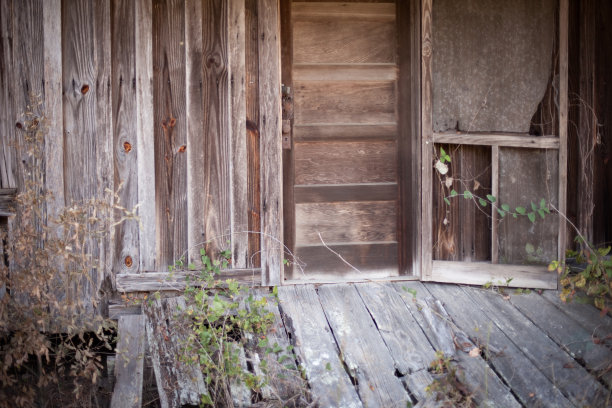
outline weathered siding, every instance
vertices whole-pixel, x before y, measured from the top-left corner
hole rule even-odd
[[[54,194],[49,208],[53,212],[66,205],[92,198],[103,198],[107,188],[118,192],[116,203],[130,210],[137,205],[140,222],[129,220],[115,229],[111,243],[94,249],[103,264],[91,290],[97,290],[104,279],[150,272],[161,272],[185,254],[195,261],[203,245],[210,253],[231,248],[235,268],[258,268],[260,256],[269,272],[266,282],[280,282],[282,227],[279,215],[282,209],[280,144],[280,102],[278,10],[277,0],[202,1],[198,0],[0,0],[0,188],[23,187],[25,177],[18,125],[33,93],[41,96],[47,123],[44,169],[46,187]],[[264,209],[265,238],[261,255],[260,208]],[[260,174],[270,201],[260,202]],[[261,63],[276,69],[259,69]]]

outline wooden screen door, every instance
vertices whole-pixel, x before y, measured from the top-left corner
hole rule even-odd
[[[495,46],[494,40],[480,36],[470,37],[473,28],[484,26],[471,20],[476,13],[460,15],[467,9],[452,8],[458,3],[422,0],[422,218],[422,280],[475,284],[487,283],[524,287],[557,288],[557,273],[547,271],[546,265],[552,259],[563,259],[566,239],[565,207],[567,171],[567,162],[568,0],[537,3],[545,17],[538,21],[538,30],[548,24],[548,31],[542,32],[516,29],[522,36],[518,42],[496,54],[517,52],[517,58],[527,58],[529,64],[500,65],[491,77],[509,80],[499,104],[492,95],[487,102],[474,104],[477,114],[467,116],[470,120],[447,120],[447,110],[455,94],[484,85],[490,88],[497,85],[494,78],[491,82],[482,81],[471,86],[458,75],[450,75],[445,80],[445,67],[494,64],[486,59],[486,51],[473,56],[468,49],[458,49],[464,44],[480,51]],[[499,131],[473,131],[486,126],[513,127],[516,121],[499,125],[499,117],[525,117],[519,111],[535,99],[535,108],[541,95],[530,96],[529,92],[537,86],[542,86],[543,99],[531,120],[532,127],[540,109],[554,112],[550,120],[536,123],[544,130],[538,133],[503,129]],[[534,13],[523,13],[515,3],[481,2],[487,6],[480,10],[485,14],[481,21],[490,21],[490,32],[507,33],[498,23],[505,23],[513,15],[518,17],[518,24],[527,24],[524,19]],[[539,74],[529,50],[550,42],[550,49],[537,55],[543,59],[544,78]],[[469,110],[469,101],[477,92],[472,91],[457,102]],[[462,58],[457,64],[450,64],[443,58],[454,53]],[[492,112],[490,124],[482,124],[488,108]],[[440,163],[439,159],[448,153],[452,159],[451,163]],[[453,42],[453,38],[461,38],[457,47],[443,47]],[[548,73],[551,58],[555,62],[552,75]],[[529,115],[520,125],[529,128]],[[499,19],[494,18],[493,3],[497,9]],[[550,208],[552,215],[547,215],[543,207]],[[531,78],[528,82],[520,83],[524,76]],[[480,73],[477,68],[465,72]],[[463,32],[467,41],[457,35]],[[447,130],[435,130],[445,125]],[[469,26],[464,32],[462,24]]]
[[[398,183],[396,21],[394,3],[359,3],[291,2],[285,1],[281,10],[282,43],[283,99],[285,241],[295,258],[293,265],[285,270],[285,279],[324,281],[398,276]]]

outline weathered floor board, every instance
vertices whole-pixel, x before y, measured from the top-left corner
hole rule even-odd
[[[435,309],[428,312],[429,305],[423,302],[423,298],[430,295],[421,282],[398,282],[393,285],[413,313],[422,315],[420,320],[422,329],[429,335],[431,340],[439,341],[440,333],[434,333],[433,328],[425,326],[427,313],[432,318],[439,321],[433,324],[438,327],[443,323],[451,333],[452,341],[460,346],[458,351],[454,353],[460,376],[459,381],[470,389],[475,401],[481,406],[517,407],[521,405],[512,394],[510,389],[506,386],[489,365],[480,355],[470,356],[465,353],[476,347],[474,343],[465,338],[465,334],[452,325],[452,319],[442,307],[440,299],[428,302],[435,305]],[[468,346],[464,345],[466,341],[470,342]],[[432,384],[430,380],[426,385]]]
[[[464,292],[477,302],[485,309],[485,313],[493,319],[495,323],[522,352],[535,364],[539,364],[542,372],[565,396],[578,406],[602,406],[605,402],[606,389],[584,370],[566,351],[560,348],[539,328],[532,323],[506,300],[494,292],[475,288],[464,287]]]
[[[179,315],[180,311],[186,309],[184,297],[173,297],[175,298],[160,299],[145,303],[143,308],[146,318],[146,331],[151,352],[160,401],[162,408],[179,407],[186,405],[199,405],[200,395],[206,393],[206,386],[201,372],[193,365],[189,365],[179,359],[183,352],[182,347],[187,337],[182,329],[184,325]]]
[[[452,318],[454,323],[462,330],[477,344],[489,349],[490,361],[496,371],[511,388],[523,405],[530,406],[555,406],[564,407],[573,405],[545,375],[530,360],[495,323],[484,311],[478,303],[474,302],[459,286],[449,285],[432,284],[425,286],[434,297],[443,300],[446,309]]]
[[[269,344],[278,345],[289,358],[285,361],[300,364],[304,379],[279,366],[279,381],[273,381],[256,396],[263,400],[258,403],[296,407],[317,405],[323,407],[386,407],[403,406],[429,407],[448,406],[427,390],[436,377],[430,370],[438,349],[450,357],[463,392],[478,406],[499,407],[611,407],[608,367],[612,366],[612,349],[608,343],[612,320],[589,305],[565,304],[557,300],[558,293],[507,295],[478,288],[410,281],[406,282],[282,286],[278,288],[278,301],[265,289],[253,289],[252,294],[257,298],[268,297],[267,309],[274,314],[273,328],[269,336]],[[173,321],[183,298],[170,298],[144,305],[149,343],[159,385],[161,406],[178,406],[190,400],[195,401],[204,381],[179,361],[177,343],[179,321]],[[242,361],[257,374],[262,360],[267,359],[269,369],[274,357],[259,349],[252,341],[245,345]],[[255,396],[244,387],[234,383],[231,390],[235,406],[250,406],[249,395]]]
[[[321,286],[318,290],[320,300],[347,367],[352,378],[356,379],[358,394],[366,407],[404,407],[410,399],[400,380],[395,374],[395,365],[390,353],[354,285],[341,284]]]
[[[280,308],[285,317],[285,323],[293,338],[296,354],[304,370],[316,402],[322,407],[361,407],[362,404],[346,372],[338,352],[337,346],[314,288],[312,285],[280,287],[279,291]]]
[[[592,331],[588,331],[573,317],[568,316],[562,319],[550,319],[560,313],[559,309],[542,295],[532,293],[530,294],[512,295],[510,300],[517,309],[548,335],[559,347],[567,351],[573,357],[584,364],[587,370],[591,371],[596,377],[602,377],[607,385],[612,384],[612,377],[608,367],[612,360],[612,350],[599,339]],[[597,322],[602,324],[607,320],[597,315]],[[592,306],[589,314],[595,314]],[[570,304],[565,308],[571,308]]]

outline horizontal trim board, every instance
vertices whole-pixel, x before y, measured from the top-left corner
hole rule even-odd
[[[305,185],[296,185],[294,189],[294,197],[296,204],[305,203],[332,202],[363,201],[390,201],[398,198],[398,187],[396,183],[373,183],[371,184],[345,184],[323,185],[315,185],[311,186]]]
[[[347,17],[378,18],[383,17],[395,19],[395,3],[340,3],[342,2],[328,3],[294,2],[292,5],[292,17],[319,16],[340,17],[344,16]]]
[[[372,64],[294,64],[292,73],[294,81],[395,81],[398,74],[397,66],[394,64],[378,64],[374,63]]]
[[[294,125],[293,130],[293,138],[295,142],[328,141],[345,140],[347,141],[360,140],[366,141],[371,140],[383,141],[384,140],[395,140],[397,135],[397,124],[393,122],[381,124],[360,124],[346,123],[324,124],[310,124]]]
[[[192,278],[192,283],[197,287],[197,281],[193,280],[198,275],[198,271],[178,271],[176,272],[148,272],[136,274],[118,274],[116,277],[116,288],[118,292],[139,292],[162,291],[176,291],[183,290],[186,285],[186,279],[188,276]],[[230,269],[222,271],[217,275],[217,279],[223,281],[230,279],[235,279],[238,283],[249,286],[261,286],[261,268],[253,268],[251,269]]]
[[[434,143],[443,143],[465,145],[476,145],[525,148],[559,149],[559,138],[552,136],[534,136],[527,134],[509,134],[497,133],[483,134],[461,133],[433,133],[433,139]]]
[[[471,262],[437,261],[433,260],[433,264],[432,273],[430,278],[423,277],[423,280],[450,283],[458,283],[474,285],[483,285],[489,282],[496,284],[501,280],[505,284],[506,279],[512,278],[509,287],[533,288],[548,289],[557,289],[557,274],[553,272],[548,272],[546,266],[511,265],[503,264],[493,264],[485,262]]]
[[[16,192],[16,188],[2,188],[0,191],[0,216],[6,217],[14,215],[14,201]]]

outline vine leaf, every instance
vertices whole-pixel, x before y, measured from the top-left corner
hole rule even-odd
[[[491,203],[495,203],[496,201],[496,197],[490,194],[487,194],[486,197]]]
[[[535,223],[535,221],[536,217],[535,212],[531,212],[527,214],[529,220],[533,223]]]

